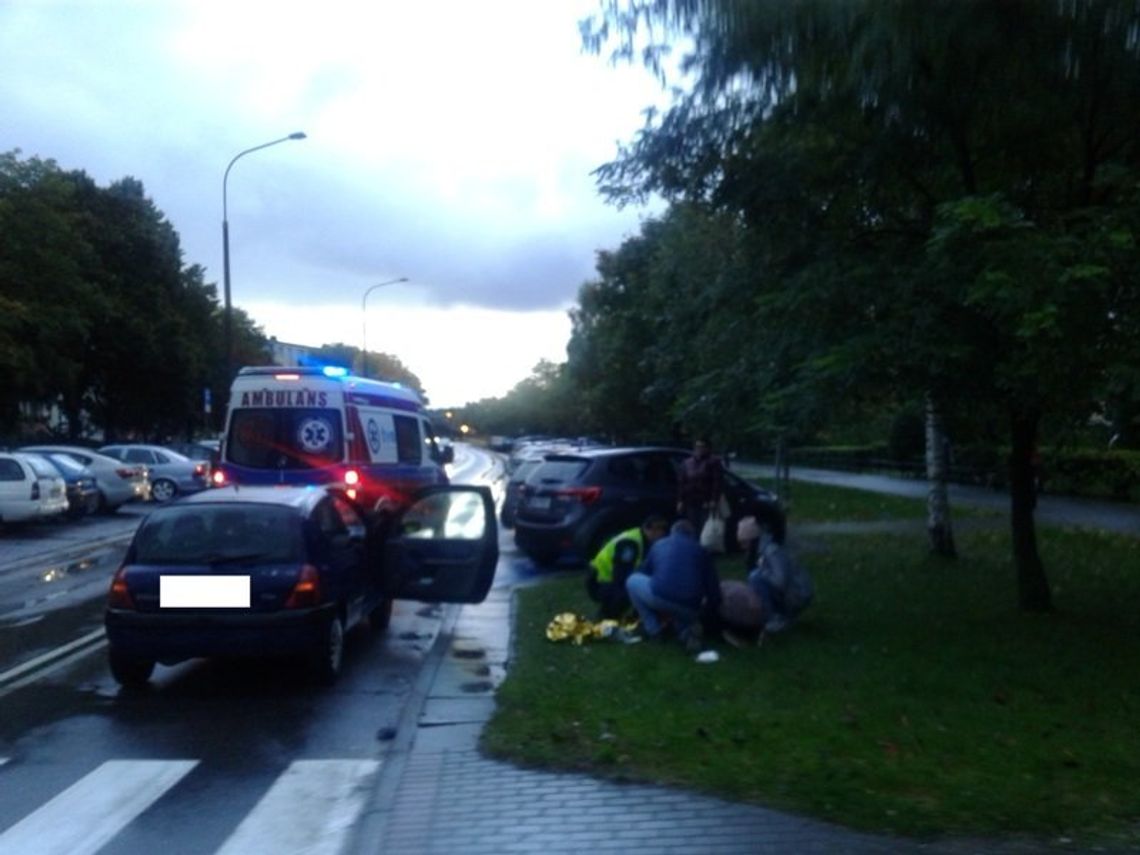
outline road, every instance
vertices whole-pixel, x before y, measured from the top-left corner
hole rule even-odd
[[[349,636],[343,678],[331,691],[314,688],[294,662],[225,663],[195,661],[157,669],[151,689],[141,692],[121,692],[107,669],[99,643],[74,658],[35,671],[26,686],[0,678],[0,849],[4,855],[202,853],[375,851],[372,841],[356,839],[387,753],[416,694],[417,678],[451,607],[398,602],[388,632],[357,631]],[[91,564],[78,571],[62,570],[66,593],[54,598],[27,594],[29,581],[57,566],[59,551],[28,545],[22,561],[0,565],[0,587],[8,613],[0,616],[0,637],[8,650],[50,646],[98,629],[102,598],[115,563],[112,541],[137,525],[137,518],[114,519],[115,533],[100,532]],[[456,462],[449,468],[454,483],[494,483],[501,470],[498,458],[468,446],[457,446]],[[499,572],[513,572],[509,543],[506,539]],[[79,537],[66,550],[85,562]]]

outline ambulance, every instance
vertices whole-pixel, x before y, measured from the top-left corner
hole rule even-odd
[[[391,503],[402,507],[419,488],[448,484],[442,453],[421,400],[414,391],[399,384],[357,377],[338,367],[289,367],[242,367],[232,384],[219,463],[212,469],[213,485],[335,485],[367,511]]]

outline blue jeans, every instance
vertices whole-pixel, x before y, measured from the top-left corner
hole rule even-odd
[[[653,593],[651,576],[636,571],[627,578],[626,588],[631,601],[639,616],[646,633],[651,637],[658,637],[663,629],[657,613],[663,613],[672,617],[679,636],[683,638],[697,617],[699,610],[658,597]]]

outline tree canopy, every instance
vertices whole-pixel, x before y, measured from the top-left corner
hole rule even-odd
[[[610,0],[582,28],[586,48],[625,60],[638,58],[667,78],[666,51],[681,44],[689,85],[598,173],[600,190],[621,204],[654,193],[740,224],[748,251],[745,274],[703,283],[703,305],[715,304],[721,284],[745,321],[741,328],[721,317],[718,336],[698,333],[688,352],[712,353],[727,340],[738,344],[738,365],[720,357],[701,386],[714,390],[709,411],[731,407],[735,376],[774,376],[776,381],[752,392],[752,407],[761,411],[793,392],[794,410],[838,395],[927,396],[956,420],[1004,420],[1011,453],[1012,508],[1021,605],[1029,609],[1048,609],[1051,595],[1034,545],[1032,464],[1043,419],[1062,425],[1079,423],[1114,398],[1136,400],[1128,366],[1140,361],[1136,235],[1140,146],[1140,6],[1132,2],[964,0],[839,1]],[[693,355],[675,384],[704,375]],[[723,270],[732,267],[725,250],[708,244]],[[653,307],[653,294],[628,299]]]

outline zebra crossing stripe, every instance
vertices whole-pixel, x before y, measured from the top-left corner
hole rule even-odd
[[[191,760],[113,760],[106,762],[0,835],[0,852],[18,855],[93,855],[121,830],[191,771],[199,762]]]
[[[366,784],[379,768],[379,760],[298,760],[291,764],[220,848],[216,855],[247,855],[251,852],[272,852],[278,855],[301,853],[308,855],[336,855],[341,849],[370,792]]]

